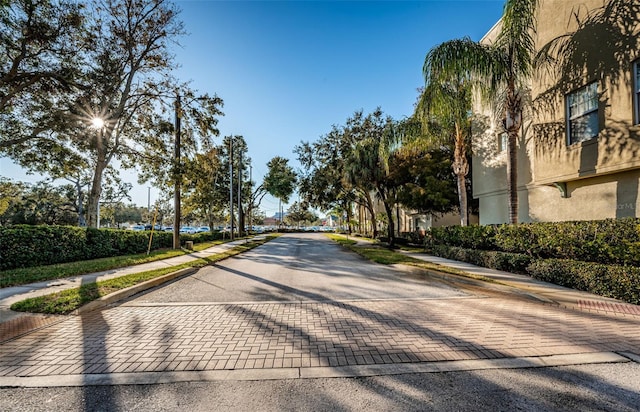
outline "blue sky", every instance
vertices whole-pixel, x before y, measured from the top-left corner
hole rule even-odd
[[[174,50],[180,68],[177,74],[182,80],[191,80],[195,89],[220,96],[225,104],[219,126],[222,135],[241,134],[246,138],[252,160],[254,180],[260,182],[267,169],[266,164],[273,156],[285,156],[295,168],[299,167],[292,149],[302,141],[313,141],[329,131],[333,124],[340,125],[356,110],[371,111],[380,106],[385,113],[395,118],[410,115],[423,79],[421,70],[425,55],[430,48],[444,41],[465,36],[478,41],[502,15],[503,0],[383,1],[219,1],[191,0],[177,2],[188,34]],[[1,175],[21,180],[36,181],[38,177],[27,177],[2,158]],[[147,205],[147,186],[136,186],[132,194],[133,201],[140,205]],[[277,201],[267,197],[261,207],[271,216],[277,209]],[[157,189],[151,188],[151,201],[157,197]],[[129,180],[135,184],[135,176]]]

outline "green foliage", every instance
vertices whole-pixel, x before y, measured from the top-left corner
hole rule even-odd
[[[636,304],[640,304],[640,218],[626,218],[597,221],[553,222],[510,225],[433,228],[427,234],[426,246],[436,255],[495,269],[527,274],[538,279]]]
[[[534,278],[572,288],[585,291],[603,296],[617,299],[634,304],[640,304],[640,267],[613,265],[605,265],[596,263],[571,260],[553,259],[546,259],[533,261],[526,270]]]
[[[288,210],[285,220],[289,225],[296,226],[302,224],[310,224],[315,221],[318,220],[318,216],[309,210],[309,206],[304,202],[294,202]]]
[[[427,235],[427,246],[444,245],[475,249],[494,250],[513,253],[526,254],[535,258],[558,258],[612,264],[640,266],[640,219],[633,218],[611,219],[597,221],[551,222],[493,226],[481,226],[432,228]]]
[[[144,253],[136,255],[129,255],[79,261],[42,266],[38,266],[8,270],[0,272],[0,287],[6,287],[26,284],[49,280],[81,275],[89,273],[93,273],[165,259],[185,254],[185,250],[170,250],[165,249],[157,251],[153,251],[149,254]],[[199,245],[194,249],[199,249]]]
[[[527,266],[531,263],[532,258],[525,254],[503,252],[472,249],[468,249],[459,247],[450,247],[442,245],[433,246],[432,253],[438,256],[450,259],[471,263],[478,266],[488,267],[493,269],[506,271],[516,273],[526,273]]]
[[[482,226],[475,225],[466,227],[458,226],[453,226],[432,228],[426,233],[425,243],[428,248],[436,245],[446,245],[454,247],[489,250],[495,248],[494,238],[496,235],[496,227],[492,226]]]
[[[331,234],[327,234],[328,237],[343,246],[350,246],[354,245],[358,242],[354,240],[353,239],[349,239],[343,236],[339,235]]]
[[[11,224],[15,225],[22,224],[28,224],[32,225],[43,224],[68,225],[78,223],[78,214],[74,206],[74,195],[69,185],[56,187],[47,182],[41,182],[34,184],[13,181],[5,178],[0,178],[0,224],[5,225]]]
[[[291,195],[294,191],[297,180],[297,176],[294,170],[288,163],[288,159],[278,156],[276,156],[267,163],[268,169],[267,175],[264,178],[263,188],[273,196],[287,203]]]
[[[20,225],[8,227],[0,227],[0,250],[2,250],[2,258],[0,262],[0,270],[28,267],[92,259],[104,257],[142,253],[147,251],[150,232],[143,232],[124,230],[102,229],[90,229],[66,226],[34,226]],[[172,234],[165,232],[154,232],[151,246],[153,250],[172,246]],[[203,239],[204,237],[195,236],[194,239]]]
[[[391,159],[389,180],[396,189],[396,200],[405,207],[423,213],[446,213],[455,209],[458,203],[457,190],[454,176],[451,167],[451,154],[449,150],[442,147],[432,149],[419,148],[412,150],[407,149],[398,151]]]

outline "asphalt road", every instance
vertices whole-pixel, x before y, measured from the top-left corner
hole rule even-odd
[[[337,378],[197,381],[197,370],[228,371],[230,366],[201,361],[209,345],[223,341],[215,350],[226,357],[248,354],[234,369],[258,368],[257,364],[247,365],[255,348],[257,356],[273,350],[275,357],[299,356],[295,360],[326,361],[339,352],[340,359],[362,364],[353,353],[363,348],[381,355],[426,356],[417,362],[468,356],[509,357],[510,353],[559,354],[580,353],[586,356],[602,350],[624,350],[639,353],[640,348],[627,345],[637,341],[637,320],[585,314],[512,297],[502,297],[476,289],[464,290],[430,279],[368,262],[344,250],[322,235],[286,235],[249,252],[133,298],[119,306],[44,329],[11,343],[26,362],[37,362],[57,350],[84,361],[84,373],[103,373],[107,381],[110,373],[122,370],[124,375],[133,376],[127,368],[145,362],[150,369],[171,376],[173,370],[194,371],[194,382],[35,388],[0,388],[0,411],[121,411],[229,410],[248,411],[439,411],[444,410],[467,411],[640,411],[640,364],[632,361],[620,363],[416,373],[402,373],[380,376]],[[195,360],[192,367],[176,361],[181,357]],[[163,361],[153,358],[174,351],[171,359]],[[271,369],[287,368],[271,359]],[[66,359],[54,360],[56,364],[65,365]],[[142,346],[144,355],[134,354]]]
[[[640,411],[640,363],[583,365],[567,367],[416,374],[359,378],[305,379],[254,381],[195,382],[151,385],[96,386],[60,388],[0,389],[0,410],[5,411],[210,411],[491,411]]]
[[[280,237],[235,258],[222,261],[213,266],[205,267],[196,274],[145,294],[132,300],[136,303],[149,302],[157,303],[178,302],[218,302],[301,301],[332,301],[362,299],[413,299],[446,298],[468,296],[465,292],[436,281],[425,282],[423,278],[386,266],[373,263],[345,250],[325,236],[318,234],[298,234]]]

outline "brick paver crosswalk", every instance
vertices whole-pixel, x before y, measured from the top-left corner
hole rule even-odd
[[[571,310],[525,300],[473,296],[441,299],[416,299],[237,303],[129,304],[69,319],[4,343],[0,347],[0,376],[40,376],[128,372],[171,371],[188,371],[389,364],[471,359],[487,359],[612,351],[640,352],[640,317],[632,314],[611,315]]]

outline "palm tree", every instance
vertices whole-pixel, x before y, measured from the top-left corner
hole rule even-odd
[[[393,218],[393,207],[395,202],[389,180],[389,160],[397,146],[398,137],[394,130],[394,123],[390,117],[385,117],[379,107],[374,112],[363,118],[356,113],[349,126],[350,130],[359,136],[353,143],[346,166],[346,181],[359,189],[367,198],[367,203],[372,204],[369,192],[374,191],[377,199],[381,201],[385,209],[385,213],[388,219],[387,234],[389,241],[389,246],[393,247],[395,243],[395,230]],[[375,226],[376,222],[372,218],[374,225],[374,237],[377,232]],[[374,217],[373,206],[370,211]]]
[[[461,222],[462,226],[468,226],[468,209],[466,179],[469,169],[467,157],[469,150],[471,135],[471,87],[467,79],[460,77],[456,79],[444,82],[432,82],[424,89],[416,108],[416,117],[421,121],[425,134],[420,135],[420,139],[426,138],[427,142],[433,145],[440,145],[444,144],[453,148],[454,160],[452,164],[453,171],[457,178],[457,184]]]
[[[436,83],[467,76],[481,91],[485,101],[496,101],[499,96],[502,108],[501,112],[502,124],[508,135],[508,159],[507,176],[509,188],[509,217],[511,223],[517,223],[518,216],[516,145],[518,133],[522,124],[523,98],[523,90],[527,88],[527,81],[532,73],[535,48],[533,36],[535,32],[535,12],[539,0],[506,0],[499,34],[491,45],[477,43],[467,38],[448,41],[430,50],[425,59],[423,71],[427,84]]]

